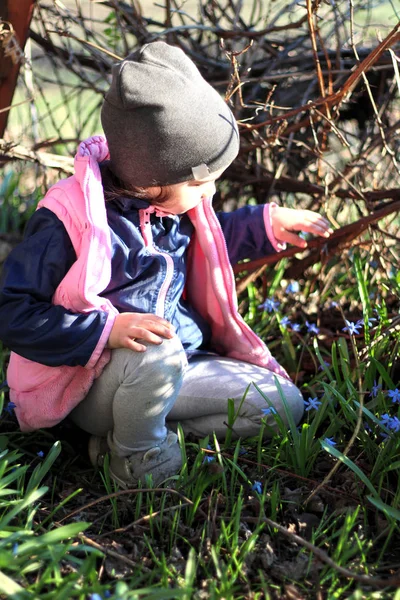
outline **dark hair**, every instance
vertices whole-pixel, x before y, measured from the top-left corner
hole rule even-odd
[[[122,196],[128,198],[134,198],[146,200],[150,203],[155,202],[160,204],[170,199],[171,193],[171,186],[161,186],[154,182],[154,185],[144,187],[126,186],[108,167],[107,172],[107,182],[104,188],[104,193],[105,201],[110,201],[118,199]],[[149,195],[148,191],[149,187],[159,187],[159,193],[155,196]]]

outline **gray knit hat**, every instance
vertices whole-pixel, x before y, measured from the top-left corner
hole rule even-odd
[[[239,149],[239,138],[237,126],[232,112],[222,98],[203,78],[194,64],[181,49],[159,41],[144,46],[113,67],[111,86],[105,97],[101,114],[102,125],[109,145],[112,171],[126,184],[137,186],[167,185],[195,179],[202,179],[222,168],[226,168],[236,157]]]

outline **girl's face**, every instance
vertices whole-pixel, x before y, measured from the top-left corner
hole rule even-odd
[[[168,186],[168,198],[158,203],[157,198],[160,188],[146,188],[149,195],[154,197],[154,201],[150,203],[168,213],[175,214],[183,214],[196,206],[205,198],[213,196],[216,190],[215,182],[221,175],[224,170],[223,168],[204,179],[198,180],[193,180]]]

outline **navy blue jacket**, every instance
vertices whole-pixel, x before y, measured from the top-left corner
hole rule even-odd
[[[10,349],[24,357],[49,366],[68,365],[85,365],[97,344],[106,321],[106,314],[100,310],[79,315],[52,303],[52,297],[57,287],[77,257],[69,237],[62,222],[47,208],[39,208],[27,224],[23,242],[11,252],[4,265],[0,281],[0,338]],[[110,227],[113,251],[111,280],[102,295],[110,299],[119,312],[154,312],[153,301],[166,262],[158,255],[149,254],[144,245],[139,226],[138,209],[147,206],[146,201],[121,198],[106,203],[108,223]],[[186,272],[186,251],[194,228],[186,215],[160,218],[152,214],[152,230],[154,243],[161,250],[170,254],[174,262],[174,277],[167,296],[165,318],[172,322],[187,352],[206,345],[209,338],[209,326],[182,298]],[[231,265],[245,258],[255,259],[275,252],[266,234],[263,216],[263,206],[247,206],[229,213],[217,213],[226,240]]]

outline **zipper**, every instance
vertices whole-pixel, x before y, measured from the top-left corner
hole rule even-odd
[[[140,225],[141,232],[143,237],[146,249],[152,254],[162,256],[166,262],[166,272],[164,280],[159,290],[157,298],[155,314],[158,316],[165,318],[165,300],[173,277],[174,269],[174,263],[172,258],[169,254],[162,252],[155,248],[152,235],[150,218],[152,213],[156,212],[155,206],[151,206],[146,209],[142,209],[139,211]]]

